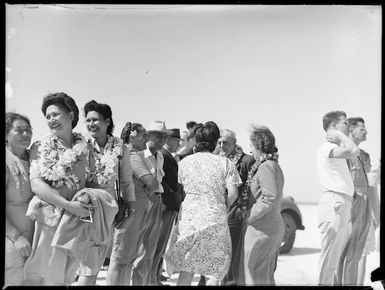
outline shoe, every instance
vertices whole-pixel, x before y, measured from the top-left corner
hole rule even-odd
[[[169,279],[169,277],[165,276],[162,274],[160,277],[160,281],[168,281]]]

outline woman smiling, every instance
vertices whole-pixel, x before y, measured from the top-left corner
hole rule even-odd
[[[34,228],[33,221],[25,216],[29,202],[33,195],[30,186],[29,178],[28,174],[29,170],[29,152],[28,148],[31,142],[32,134],[32,130],[29,119],[21,115],[14,113],[6,113],[6,153],[7,157],[6,168],[6,231],[5,272],[5,287],[10,286],[21,285],[24,264],[26,259],[30,254]],[[26,174],[20,174],[23,170]]]
[[[39,285],[71,285],[78,265],[72,264],[72,269],[66,264],[67,256],[63,251],[59,251],[51,245],[54,236],[63,211],[65,210],[73,215],[81,218],[90,215],[90,206],[72,199],[77,191],[84,188],[86,183],[86,169],[89,165],[88,158],[90,148],[82,134],[71,132],[77,124],[79,111],[74,100],[64,93],[50,94],[44,98],[41,108],[51,133],[40,142],[36,142],[32,145],[30,155],[31,167],[30,171],[31,189],[36,195],[31,201],[28,210],[31,210],[28,215],[35,220],[35,229],[32,247],[32,252],[25,264],[24,273],[26,284]]]
[[[133,212],[135,201],[134,185],[132,179],[132,170],[130,162],[130,158],[129,149],[123,145],[123,141],[119,138],[112,135],[114,127],[111,108],[106,104],[102,104],[93,100],[85,104],[84,111],[87,129],[90,136],[88,143],[92,145],[91,164],[91,173],[87,183],[87,187],[98,188],[107,191],[112,197],[116,198],[116,190],[119,189],[118,193],[123,198],[125,207],[127,220],[123,222],[128,224],[133,218]],[[101,250],[98,251],[98,257],[91,257],[80,263],[78,285],[95,285],[97,276],[107,254],[108,244],[94,244]],[[115,188],[116,182],[120,184]]]

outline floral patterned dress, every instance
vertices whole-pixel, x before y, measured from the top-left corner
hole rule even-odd
[[[234,164],[227,158],[204,152],[199,152],[185,158],[179,163],[178,181],[184,186],[186,196],[180,208],[177,224],[170,238],[170,244],[165,254],[166,261],[174,271],[183,271],[197,273],[211,278],[222,279],[228,271],[231,259],[231,241],[227,218],[228,210],[226,206],[226,187],[231,184],[240,185],[242,181]]]

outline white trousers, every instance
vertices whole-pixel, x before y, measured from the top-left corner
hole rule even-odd
[[[330,191],[328,192],[324,192],[318,204],[318,226],[320,230],[321,240],[321,252],[318,267],[319,272],[318,281],[319,285],[333,285],[334,277],[337,268],[340,255],[346,243],[351,230],[351,225],[350,223],[352,199],[347,195]]]

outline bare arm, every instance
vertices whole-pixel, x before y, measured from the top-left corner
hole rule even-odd
[[[125,201],[130,202],[135,202],[135,196],[134,185],[132,177],[133,173],[130,158],[130,154],[128,149],[126,145],[123,145],[123,156],[120,162],[120,171],[119,169],[120,174],[119,178],[121,193]]]
[[[229,159],[226,160],[227,164],[226,166],[230,166],[229,169],[227,176],[226,184],[227,192],[227,203],[229,206],[232,205],[237,198],[238,196],[238,188],[242,183],[242,181],[238,172],[235,166]]]
[[[31,179],[31,188],[34,193],[39,197],[45,201],[51,204],[64,209],[68,211],[77,216],[83,217],[89,215],[88,207],[91,205],[81,203],[77,201],[69,201],[62,197],[57,190],[52,188],[39,177]]]
[[[234,184],[232,184],[227,187],[228,195],[228,205],[232,205],[237,198],[238,194],[238,186]]]
[[[20,230],[15,227],[13,223],[12,223],[8,217],[7,213],[6,216],[6,235],[9,239],[13,241],[17,240],[17,239],[21,234]]]
[[[25,257],[29,256],[32,250],[31,245],[27,238],[22,235],[21,233],[6,216],[6,235],[13,243],[15,247],[19,252],[21,256]]]
[[[327,140],[332,143],[334,143],[338,145],[342,144],[344,146],[341,146],[334,148],[330,151],[329,156],[331,158],[348,159],[353,158],[359,155],[359,149],[358,147],[350,138],[340,131],[336,130],[328,130],[327,135]]]
[[[89,215],[89,212],[87,208],[90,205],[83,204],[77,201],[68,201],[60,195],[58,191],[47,184],[40,176],[39,170],[37,164],[35,163],[38,159],[39,154],[38,152],[39,142],[35,142],[31,147],[30,154],[30,165],[31,163],[30,172],[30,179],[31,189],[33,193],[34,193],[43,200],[53,205],[66,210],[77,216],[83,217]]]

